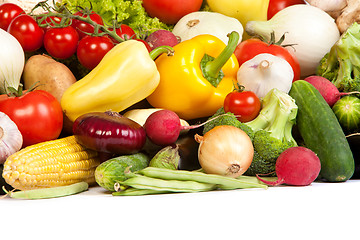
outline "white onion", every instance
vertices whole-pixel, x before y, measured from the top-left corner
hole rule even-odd
[[[190,13],[181,18],[176,24],[172,30],[173,34],[179,37],[181,41],[184,41],[192,38],[198,35],[209,34],[217,37],[221,40],[227,45],[229,39],[227,35],[234,31],[238,32],[240,37],[239,42],[241,42],[244,29],[241,23],[235,18],[231,17],[218,13],[214,12],[199,11]]]
[[[324,55],[330,51],[330,49],[340,37],[340,33],[336,24],[333,18],[321,9],[308,5],[300,4],[287,7],[280,11],[267,21],[249,21],[246,26],[246,32],[250,35],[259,35],[265,38],[265,40],[269,40],[271,32],[275,32],[276,40],[279,40],[285,33],[285,39],[282,45],[295,44],[287,49],[291,50],[297,58],[299,62],[301,70],[301,76],[304,77],[315,74],[317,66]]]
[[[23,50],[20,44],[17,39],[7,32],[0,28],[0,94],[6,93],[7,87],[12,87],[17,90],[19,86],[22,73],[24,68],[25,62],[25,55]]]

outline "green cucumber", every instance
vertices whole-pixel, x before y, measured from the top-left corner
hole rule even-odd
[[[355,96],[349,95],[343,97],[336,102],[332,108],[339,122],[342,127],[347,133],[358,132],[360,128],[360,99]]]
[[[139,152],[141,153],[137,153],[129,155],[124,155],[110,159],[102,163],[96,168],[95,173],[95,179],[98,185],[108,190],[114,192],[115,190],[113,185],[117,182],[122,182],[129,178],[125,175],[125,171],[129,170],[133,172],[140,170],[148,166],[150,161],[150,157],[146,154]]]
[[[342,182],[348,180],[353,175],[355,168],[355,162],[350,147],[343,131],[334,113],[316,88],[309,83],[303,80],[296,80],[293,84],[289,94],[295,101],[298,106],[298,113],[296,123],[301,136],[304,140],[305,146],[315,152],[318,156],[321,162],[321,170],[318,179],[333,182]]]

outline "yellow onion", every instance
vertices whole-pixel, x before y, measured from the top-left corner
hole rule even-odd
[[[217,126],[209,131],[203,136],[196,134],[195,139],[199,144],[198,155],[199,163],[204,171],[209,174],[216,174],[235,178],[243,174],[250,166],[254,155],[254,148],[251,140],[246,133],[237,127],[224,125],[225,126]]]

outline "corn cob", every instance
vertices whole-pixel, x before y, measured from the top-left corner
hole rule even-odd
[[[8,157],[4,164],[3,177],[7,183],[16,189],[25,190],[69,185],[78,182],[84,181],[90,184],[95,183],[95,179],[94,175],[95,169],[100,163],[99,157],[97,152],[86,148],[78,143],[73,135],[72,136],[44,142],[26,147]]]

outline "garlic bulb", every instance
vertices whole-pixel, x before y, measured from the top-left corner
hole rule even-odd
[[[292,83],[294,74],[293,70],[291,66],[287,61],[282,58],[275,56],[271,54],[263,53],[265,54],[258,54],[253,58],[242,64],[237,73],[237,80],[240,85],[244,86],[246,90],[254,92],[259,98],[263,98],[271,89],[275,88],[286,93],[289,93]]]
[[[4,163],[7,157],[16,152],[22,147],[23,139],[21,134],[17,126],[5,113],[1,112],[0,113],[0,164]]]
[[[214,12],[199,11],[190,13],[181,18],[176,24],[172,30],[173,34],[179,37],[181,41],[184,41],[192,38],[198,35],[209,34],[217,37],[221,40],[227,45],[229,39],[227,35],[234,31],[238,32],[240,36],[239,43],[241,42],[244,29],[241,23],[235,18],[231,17],[218,13]]]

